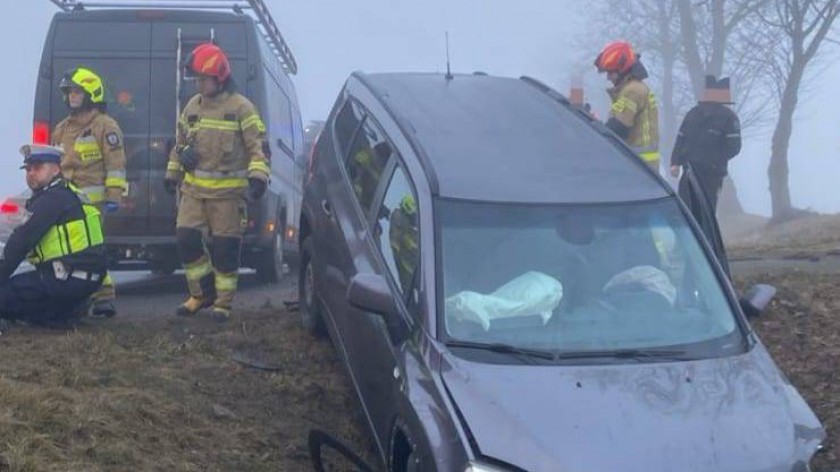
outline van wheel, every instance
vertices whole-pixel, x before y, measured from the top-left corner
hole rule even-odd
[[[324,325],[319,301],[315,289],[315,283],[314,268],[312,262],[311,254],[313,254],[311,238],[308,238],[303,241],[298,283],[300,320],[303,327],[308,333],[317,337],[322,337],[325,333]]]
[[[256,269],[257,275],[259,279],[266,283],[277,283],[282,279],[284,262],[283,243],[283,238],[284,232],[279,229],[275,233],[271,249],[264,254],[257,262]]]

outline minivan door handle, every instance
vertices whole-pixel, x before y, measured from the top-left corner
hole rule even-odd
[[[322,200],[321,203],[321,207],[322,211],[326,216],[330,217],[332,216],[332,212],[330,203],[326,200]]]

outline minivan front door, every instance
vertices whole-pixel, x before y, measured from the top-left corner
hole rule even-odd
[[[369,313],[348,304],[346,330],[353,368],[379,441],[384,445],[388,445],[402,392],[401,387],[405,373],[398,360],[398,343],[407,330],[400,312],[381,314]],[[377,197],[369,234],[371,244],[367,244],[366,258],[357,263],[358,272],[375,272],[390,282],[391,293],[395,300],[405,300],[405,303],[395,303],[397,310],[403,310],[403,305],[412,307],[415,294],[415,274],[419,258],[419,246],[418,215],[415,197],[409,179],[401,167],[396,164],[393,157],[385,182],[384,195]],[[389,330],[389,325],[395,327],[394,331]]]

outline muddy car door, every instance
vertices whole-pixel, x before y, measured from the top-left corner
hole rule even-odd
[[[359,273],[372,272],[387,280],[388,290],[384,292],[389,301],[393,300],[392,312],[376,313],[354,306],[348,306],[348,344],[355,369],[361,373],[357,380],[359,388],[366,399],[367,410],[381,444],[388,444],[398,408],[405,369],[398,366],[399,348],[409,331],[404,314],[409,313],[416,318],[418,303],[417,277],[419,260],[419,220],[416,193],[396,154],[392,154],[388,168],[379,190],[372,215],[369,235],[371,240],[369,267],[359,266]]]
[[[392,373],[395,363],[383,316],[355,308],[347,299],[348,286],[355,275],[372,273],[385,276],[384,270],[379,269],[376,243],[382,235],[383,227],[375,224],[380,207],[381,196],[393,172],[394,158],[393,148],[374,119],[369,115],[356,133],[344,163],[344,177],[336,193],[330,195],[336,223],[332,250],[336,251],[327,262],[326,295],[334,308],[333,315],[345,348],[350,369],[368,415],[377,432],[387,434],[388,407],[381,398],[382,382],[394,381]]]

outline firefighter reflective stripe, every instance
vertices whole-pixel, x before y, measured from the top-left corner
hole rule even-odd
[[[117,187],[123,189],[127,188],[126,172],[122,171],[110,171],[106,173],[105,186],[108,187]]]
[[[651,111],[656,109],[656,102],[654,94],[651,91],[648,95],[648,102],[647,107],[644,108],[641,118],[641,141],[639,145],[649,147],[652,145],[652,134],[651,127],[652,115]],[[644,160],[649,161],[650,159],[645,158],[644,154],[649,154],[649,150],[643,150],[638,152],[641,157],[642,155]],[[656,158],[658,160],[658,154]]]
[[[643,161],[650,163],[648,162],[654,162],[660,160],[660,154],[657,150],[652,152],[645,152],[637,154],[641,157]]]
[[[262,161],[252,161],[248,167],[248,171],[251,172],[257,171],[258,172],[262,172],[266,174],[270,174],[270,168],[266,162]]]
[[[186,173],[184,179],[184,183],[199,187],[210,189],[235,188],[248,186],[248,182],[246,177],[230,177],[230,173],[222,177],[218,176],[206,177],[201,177],[193,173]],[[218,174],[210,172],[206,174]],[[197,174],[202,171],[196,171]]]
[[[191,173],[196,177],[201,178],[215,179],[230,178],[246,178],[249,172],[245,171],[218,172],[200,170],[196,170]]]
[[[265,132],[266,129],[264,124],[260,117],[256,114],[252,114],[247,117],[241,121],[241,129],[245,130],[255,125],[260,133]]]
[[[86,249],[103,244],[104,239],[99,211],[93,206],[89,204],[82,204],[85,215],[84,219],[75,220],[51,227],[29,254],[27,259],[34,265],[39,264],[80,252]]]
[[[225,120],[219,120],[207,118],[201,118],[194,127],[194,129],[210,129],[226,131],[239,131],[240,129],[239,123],[237,121]]]
[[[77,190],[86,196],[90,203],[98,203],[104,200],[105,192],[105,186],[90,186],[86,187],[82,187]]]
[[[99,160],[103,158],[100,148],[94,136],[91,135],[77,138],[74,145],[74,150],[77,154],[82,162],[87,162]]]
[[[660,159],[660,153],[657,145],[650,145],[646,146],[631,146],[631,149],[638,155],[646,162],[650,162],[655,161]]]
[[[170,160],[172,161],[168,161],[167,166],[167,171],[179,172],[183,172],[185,170],[184,169],[180,162]]]
[[[216,271],[215,276],[215,286],[217,293],[228,292],[235,292],[237,287],[238,276],[237,272],[224,273]]]
[[[193,262],[184,264],[185,274],[187,281],[192,281],[196,282],[208,275],[213,271],[209,258],[206,255]]]

